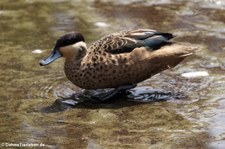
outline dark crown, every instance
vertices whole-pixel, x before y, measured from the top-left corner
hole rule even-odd
[[[78,42],[83,41],[83,42],[85,41],[83,35],[81,33],[77,32],[70,32],[72,33],[68,33],[62,36],[57,40],[55,48],[56,47],[62,47],[74,44]]]

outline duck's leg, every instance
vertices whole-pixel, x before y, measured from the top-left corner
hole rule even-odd
[[[117,88],[104,89],[94,90],[95,91],[91,90],[92,91],[88,90],[85,90],[83,95],[87,98],[88,98],[93,101],[96,102],[101,102],[107,100],[111,98],[122,91],[125,91],[136,87],[136,84],[134,85],[121,86]]]

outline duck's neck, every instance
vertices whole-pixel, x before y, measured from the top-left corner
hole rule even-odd
[[[76,79],[79,75],[80,69],[82,68],[81,65],[82,62],[87,53],[87,48],[85,43],[83,42],[79,42],[75,44],[68,47],[67,48],[69,49],[65,49],[63,55],[64,56],[66,60],[65,61],[64,67],[65,73],[68,79],[75,84],[77,84]]]

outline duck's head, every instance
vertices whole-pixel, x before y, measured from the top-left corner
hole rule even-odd
[[[84,38],[82,34],[78,32],[71,32],[73,33],[68,33],[60,37],[56,42],[54,49],[53,49],[51,54],[46,58],[40,61],[40,65],[43,66],[47,65],[51,63],[57,59],[61,57],[65,57],[67,59],[71,59],[76,60],[80,58],[85,52],[86,54],[86,46]]]

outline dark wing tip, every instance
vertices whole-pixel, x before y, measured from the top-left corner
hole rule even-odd
[[[164,37],[165,39],[169,40],[175,37],[177,36],[175,36],[171,33],[164,33],[158,32],[160,33],[156,33],[156,35],[160,35]]]

